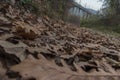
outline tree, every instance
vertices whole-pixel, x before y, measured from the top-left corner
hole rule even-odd
[[[120,22],[120,0],[101,0],[105,2],[104,3],[103,8],[105,9],[102,9],[102,11],[104,15],[102,18],[103,23],[104,23],[110,26],[119,26],[120,25],[119,20]]]
[[[109,14],[114,15],[119,15],[120,13],[120,0],[104,0],[104,8],[105,6]]]

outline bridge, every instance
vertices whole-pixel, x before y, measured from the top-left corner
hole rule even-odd
[[[82,16],[87,17],[88,17],[92,15],[95,15],[96,13],[92,11],[92,8],[91,10],[84,7],[80,4],[76,2],[73,0],[69,3],[69,9],[71,10],[72,9],[71,13],[73,13],[74,11],[75,15],[77,13],[79,14],[76,16],[84,17]],[[83,15],[81,15],[82,12]]]
[[[87,9],[81,5],[74,1],[72,1],[72,3],[73,7],[74,7],[78,8],[79,12],[81,10],[90,15],[94,14]]]
[[[80,24],[81,20],[85,19],[83,20],[88,19],[92,16],[95,15],[93,12],[88,9],[84,7],[80,4],[76,3],[78,2],[73,1],[68,4],[69,6],[69,11],[66,12],[69,13],[65,15],[67,15],[67,19],[68,21],[76,24]]]

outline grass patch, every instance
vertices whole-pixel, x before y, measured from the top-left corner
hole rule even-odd
[[[84,27],[89,28],[99,32],[101,32],[105,34],[114,35],[112,36],[120,37],[120,31],[119,33],[120,27],[117,29],[116,26],[113,27],[109,26],[111,27],[107,26],[100,26],[96,25],[98,26],[93,25],[91,26],[81,26]],[[116,29],[117,30],[119,31],[117,33]]]
[[[120,37],[120,24],[117,24],[114,22],[113,21],[111,22],[105,19],[98,17],[100,16],[96,17],[98,16],[94,16],[86,20],[82,19],[80,23],[82,27],[86,27],[94,30],[97,31],[101,32],[105,34],[113,35],[119,37]],[[113,24],[115,25],[110,25]],[[110,20],[112,20],[111,18]]]

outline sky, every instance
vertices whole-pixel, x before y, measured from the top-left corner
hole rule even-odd
[[[79,3],[81,1],[81,5],[87,8],[90,8],[96,10],[100,10],[100,9],[102,6],[103,2],[100,2],[99,0],[74,0]]]

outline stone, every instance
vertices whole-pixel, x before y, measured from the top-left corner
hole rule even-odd
[[[9,42],[0,40],[0,58],[3,58],[3,62],[7,61],[8,67],[10,65],[17,64],[21,61],[25,59],[26,55],[25,54],[25,50],[27,47],[28,46],[21,42],[17,43],[19,44],[14,44]]]

